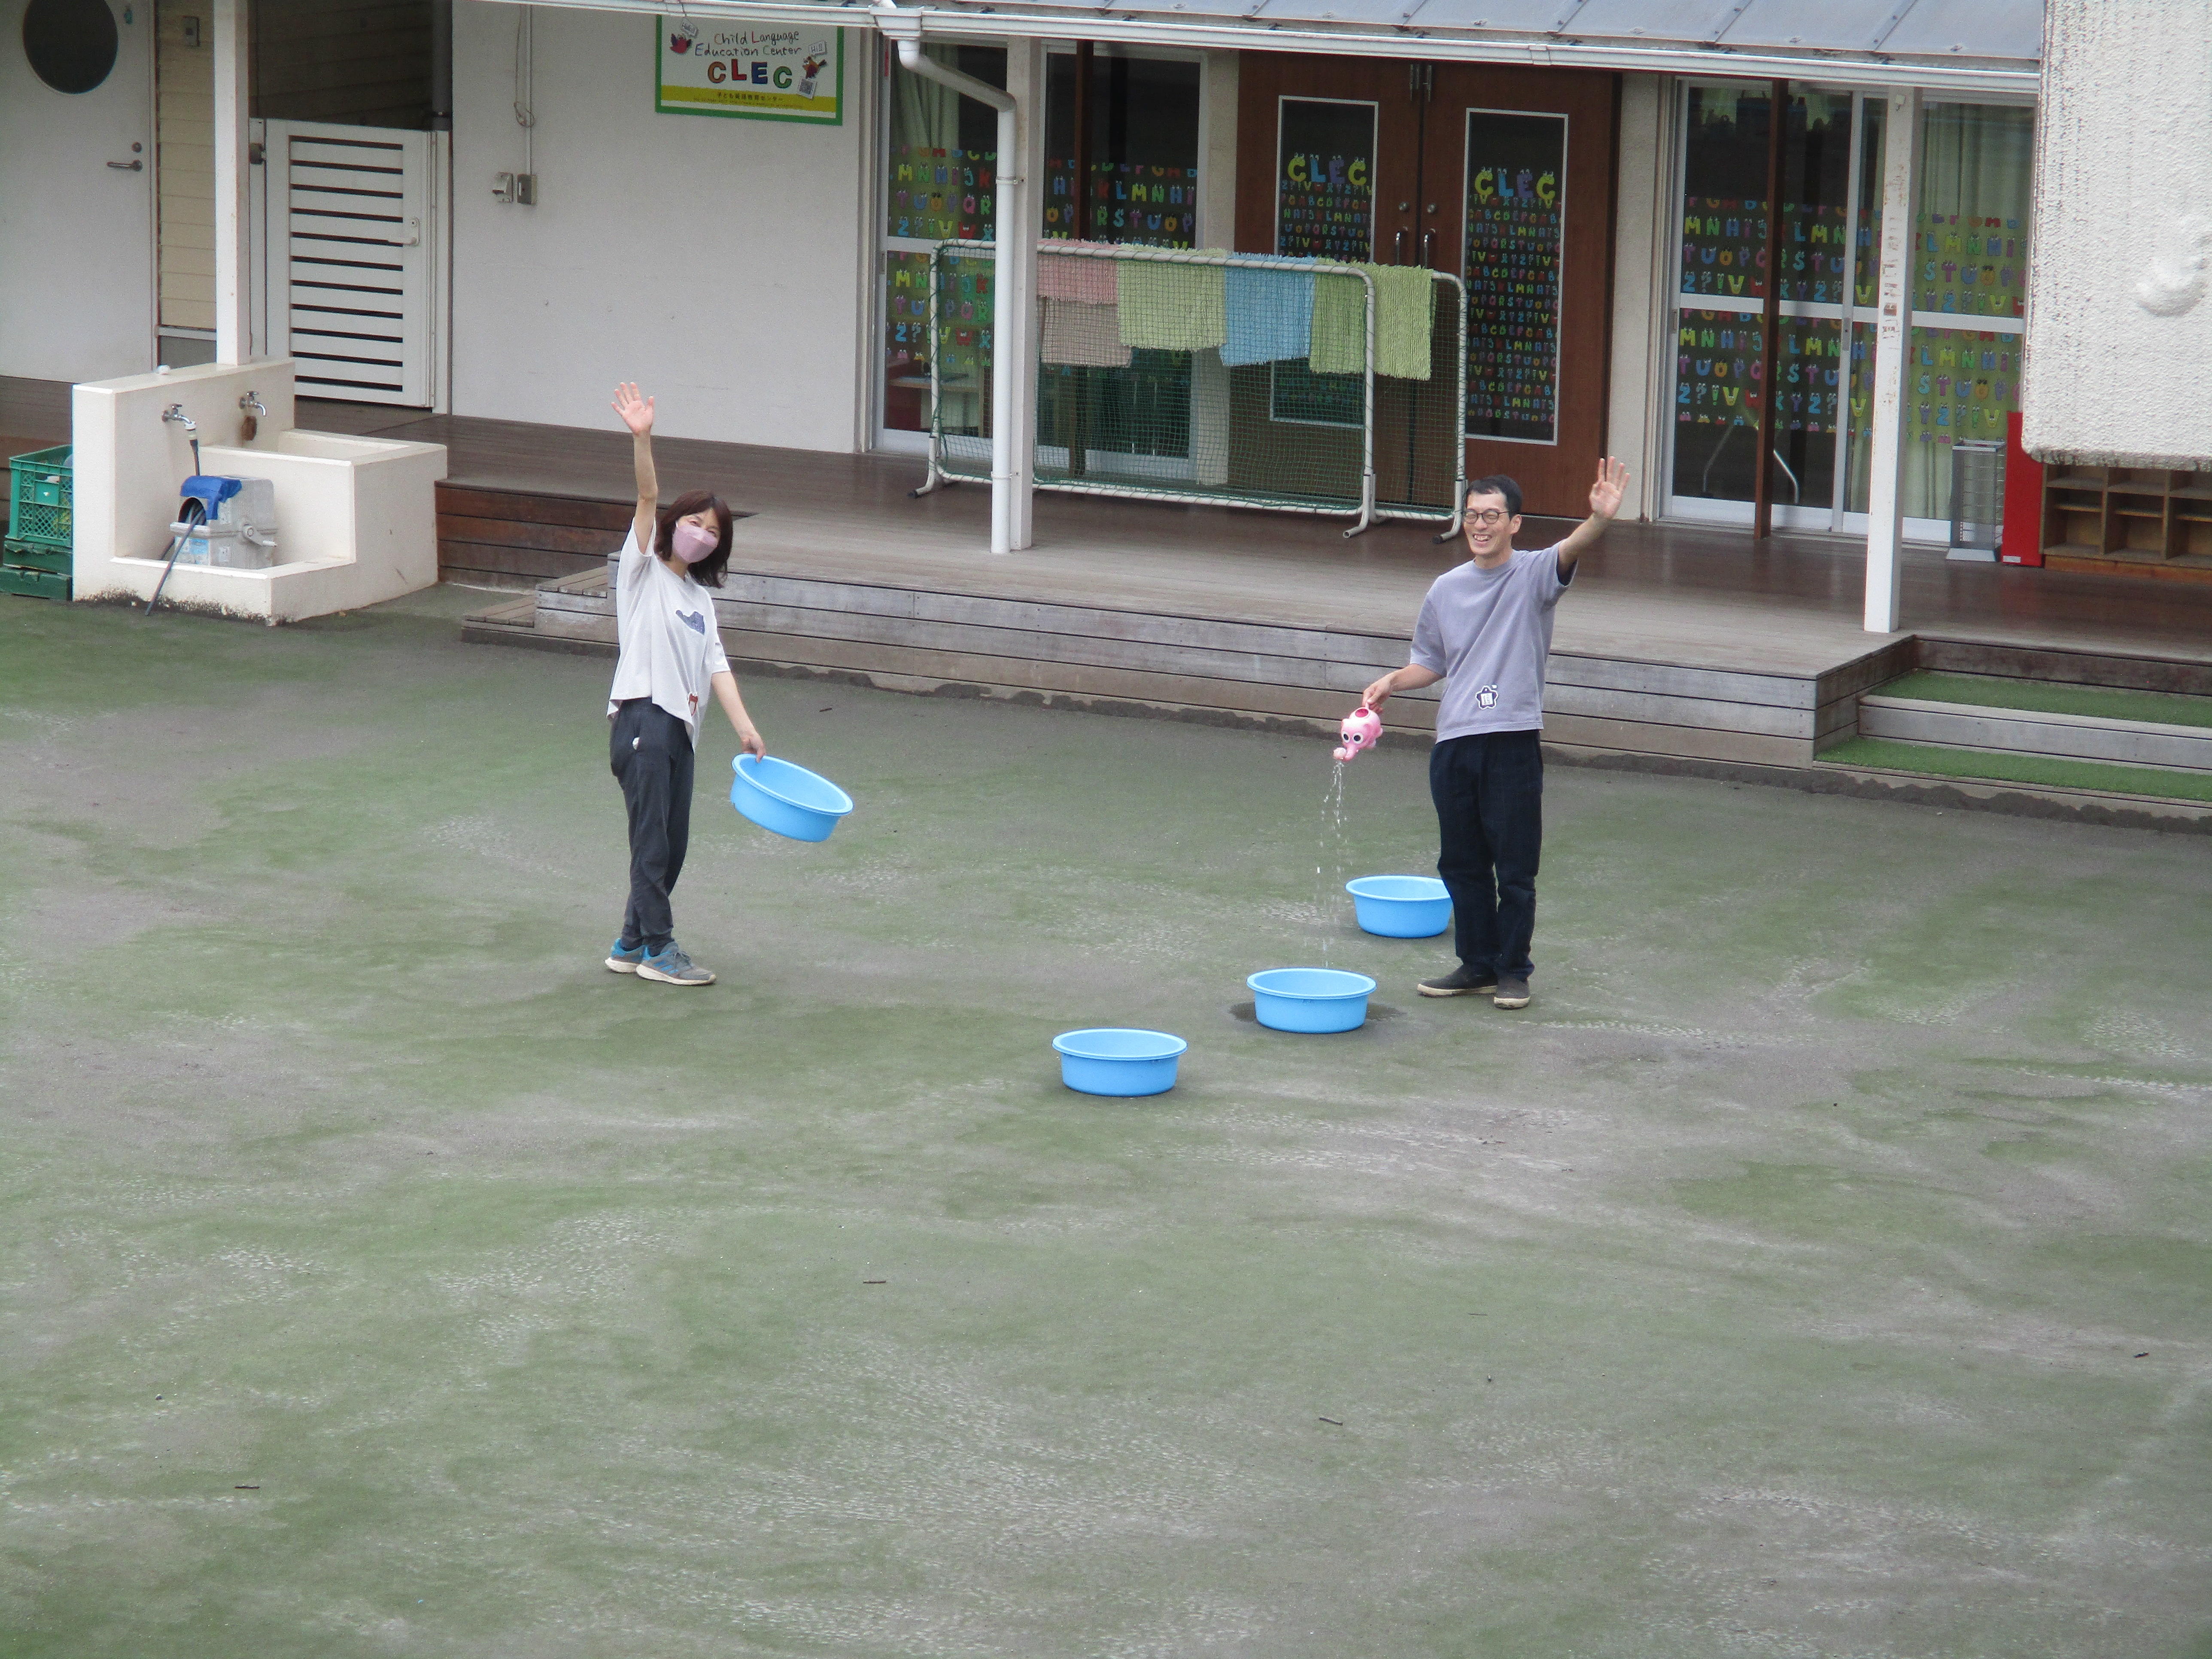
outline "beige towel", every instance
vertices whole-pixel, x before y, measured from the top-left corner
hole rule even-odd
[[[1041,342],[1041,359],[1048,364],[1127,368],[1132,361],[1131,349],[1121,342],[1117,308],[1112,304],[1085,303],[1049,296],[1044,301]]]

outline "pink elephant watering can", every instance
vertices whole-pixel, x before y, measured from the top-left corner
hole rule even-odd
[[[1348,761],[1375,744],[1381,734],[1382,724],[1378,714],[1363,705],[1341,720],[1340,729],[1341,745],[1333,751],[1334,759],[1340,763]]]

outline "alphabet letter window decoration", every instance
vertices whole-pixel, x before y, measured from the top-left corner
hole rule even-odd
[[[1566,116],[1470,110],[1468,119],[1465,272],[1468,310],[1468,434],[1547,443],[1556,441],[1567,130]]]

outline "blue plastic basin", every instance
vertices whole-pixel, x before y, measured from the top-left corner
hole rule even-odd
[[[1426,938],[1442,933],[1449,924],[1452,905],[1443,882],[1433,877],[1382,875],[1355,878],[1345,885],[1354,899],[1356,917],[1360,929],[1372,934],[1397,938]]]
[[[780,759],[741,754],[733,762],[735,775],[731,793],[732,804],[744,817],[773,832],[799,841],[820,842],[828,839],[842,817],[854,808],[852,799],[835,784],[793,763]]]
[[[1365,975],[1321,968],[1286,968],[1257,972],[1248,977],[1247,985],[1255,993],[1255,1015],[1260,1024],[1279,1030],[1305,1033],[1333,1033],[1357,1029],[1366,1021],[1368,997],[1377,983]]]
[[[1188,1046],[1185,1040],[1167,1033],[1136,1029],[1102,1028],[1065,1032],[1053,1039],[1053,1047],[1060,1054],[1062,1082],[1072,1090],[1099,1096],[1132,1097],[1158,1094],[1170,1089],[1176,1080],[1177,1060]]]

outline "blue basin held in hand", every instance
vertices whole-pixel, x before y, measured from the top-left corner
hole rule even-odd
[[[744,817],[773,832],[799,841],[818,842],[827,840],[843,816],[854,810],[854,800],[834,783],[788,762],[741,754],[733,760],[734,777],[731,793],[732,804]]]

